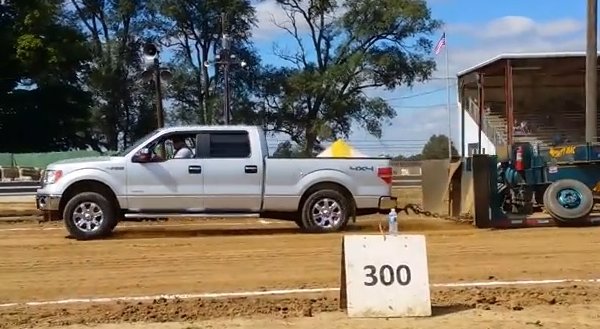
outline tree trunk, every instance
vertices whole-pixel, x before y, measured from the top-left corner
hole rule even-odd
[[[310,131],[310,129],[306,129],[304,151],[304,155],[308,157],[312,157],[313,155],[313,151],[316,141],[317,137],[315,133]]]
[[[209,117],[209,113],[207,105],[207,98],[209,97],[210,89],[210,80],[208,70],[208,68],[202,63],[208,59],[209,48],[203,46],[202,51],[201,60],[204,61],[200,63],[202,78],[202,84],[199,90],[202,95],[201,103],[203,118],[203,124],[212,124],[212,117],[213,116]]]

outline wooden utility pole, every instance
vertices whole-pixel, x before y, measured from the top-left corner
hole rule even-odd
[[[154,70],[155,78],[154,76],[155,88],[156,106],[157,124],[158,128],[164,127],[164,118],[163,99],[162,92],[161,77],[160,64],[158,56],[154,60]]]
[[[587,0],[587,19],[586,64],[585,93],[586,91],[586,119],[585,130],[586,142],[591,143],[596,142],[597,130],[597,56],[597,0]]]
[[[224,124],[227,125],[230,123],[231,114],[230,101],[230,84],[229,80],[230,70],[230,56],[231,58],[230,49],[230,43],[229,36],[227,33],[226,17],[225,13],[221,13],[222,35],[222,39],[221,60],[223,60],[224,70],[224,92],[223,107]]]
[[[231,48],[231,38],[227,32],[227,27],[226,16],[223,12],[221,16],[222,33],[221,42],[221,48],[219,52],[215,57],[215,61],[205,61],[204,65],[207,67],[212,64],[223,66],[224,83],[223,102],[223,124],[228,125],[232,118],[231,111],[230,70],[231,65],[240,65],[243,69],[248,64],[242,60],[238,60],[236,55],[233,52]]]

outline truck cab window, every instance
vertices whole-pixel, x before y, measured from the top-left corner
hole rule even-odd
[[[156,141],[149,147],[155,158],[159,161],[181,158],[193,158],[195,155],[195,136],[187,134],[180,134],[176,135],[172,135],[163,137]],[[188,152],[183,152],[178,154],[185,154],[182,156],[175,156],[181,148],[188,150],[182,150]]]
[[[244,131],[245,132],[228,132],[210,133],[210,151],[209,156],[212,158],[246,158],[250,156],[250,142],[248,133]]]

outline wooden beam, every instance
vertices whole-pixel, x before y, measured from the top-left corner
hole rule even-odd
[[[597,61],[598,57],[597,52],[597,0],[587,0],[587,36],[586,59],[585,89],[586,93],[586,111],[585,130],[586,142],[591,143],[596,142],[597,128],[597,92],[598,88],[597,83]]]

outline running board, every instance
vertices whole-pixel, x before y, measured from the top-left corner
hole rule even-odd
[[[126,213],[124,217],[127,218],[188,218],[192,217],[197,218],[208,218],[212,217],[225,218],[238,218],[242,217],[247,218],[259,218],[261,214],[255,213],[192,213]]]

